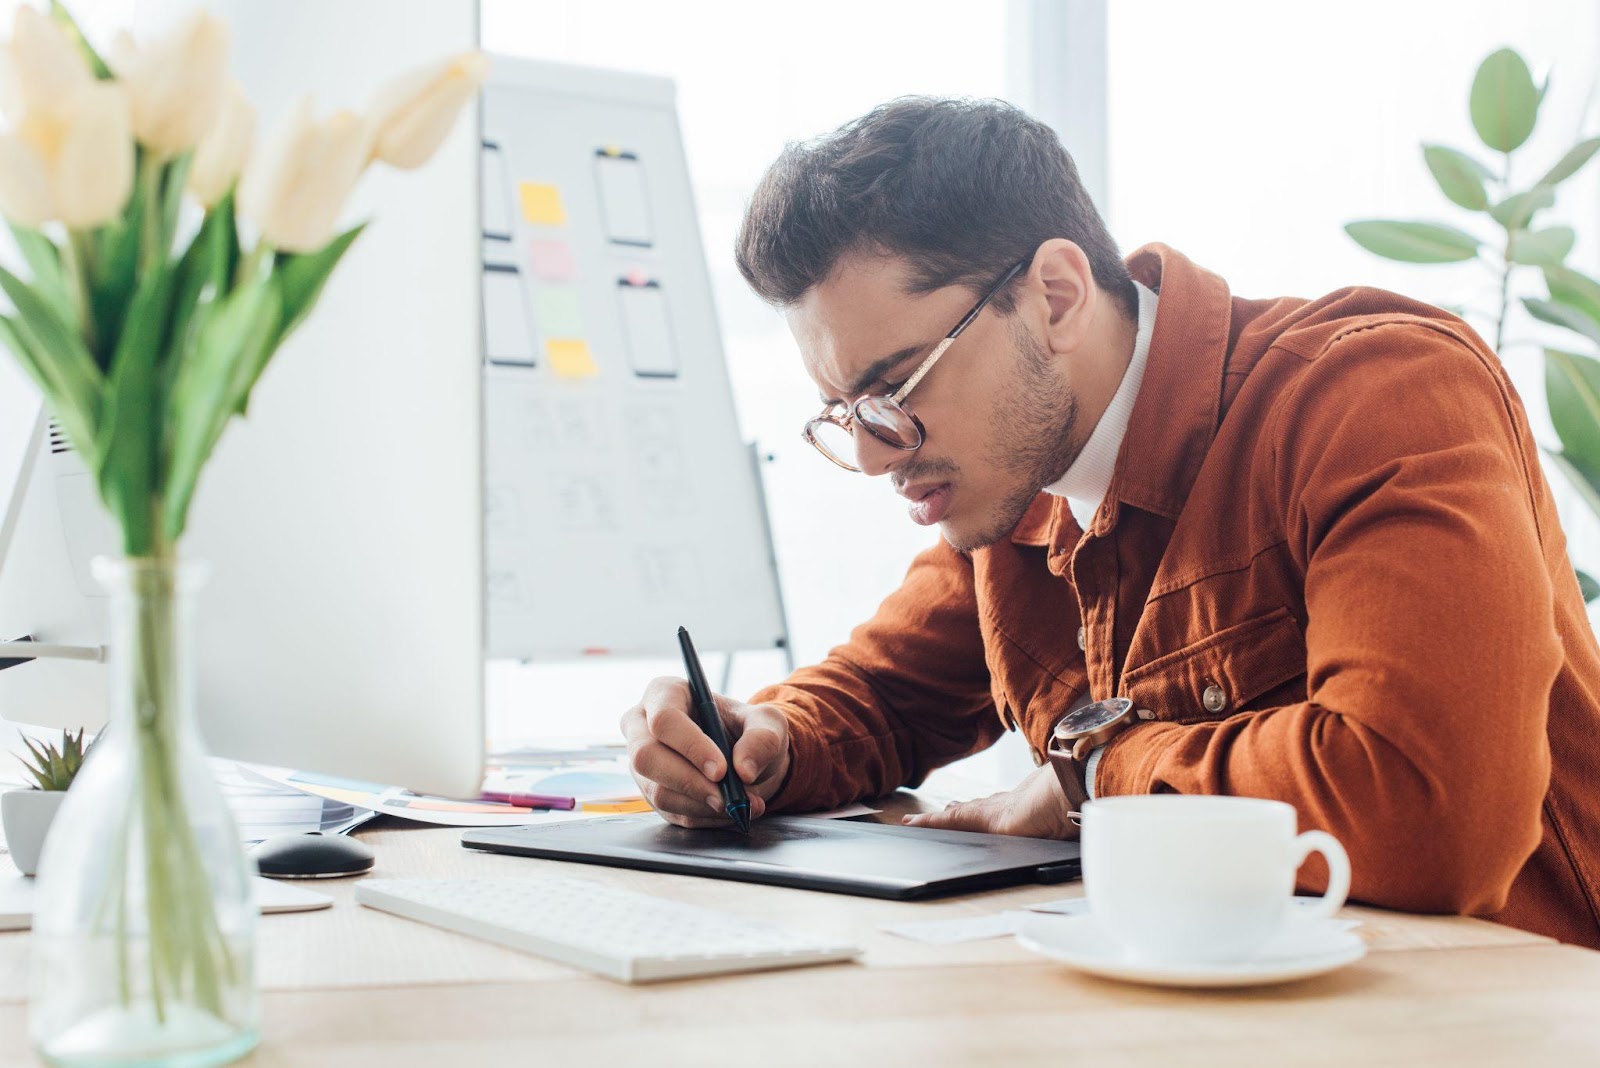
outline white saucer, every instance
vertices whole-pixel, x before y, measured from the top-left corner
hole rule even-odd
[[[1250,961],[1227,964],[1164,964],[1136,959],[1106,932],[1092,914],[1066,916],[1040,914],[1029,917],[1015,936],[1022,946],[1094,975],[1131,982],[1198,988],[1233,987],[1288,982],[1332,971],[1365,957],[1366,943],[1350,930],[1350,920],[1294,918]]]

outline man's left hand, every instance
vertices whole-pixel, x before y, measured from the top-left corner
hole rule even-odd
[[[902,822],[908,825],[1054,839],[1077,839],[1080,828],[1069,818],[1069,807],[1054,770],[1047,766],[1036,770],[1014,789],[972,801],[953,803],[941,812],[916,814],[904,817]]]

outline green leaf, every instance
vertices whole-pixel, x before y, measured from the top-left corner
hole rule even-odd
[[[96,356],[102,368],[109,367],[116,340],[121,334],[124,320],[138,283],[140,247],[146,199],[136,187],[121,218],[95,233],[95,268],[90,277],[90,302],[101,340]],[[138,168],[140,182],[144,168]]]
[[[81,332],[82,328],[57,247],[43,233],[13,224],[10,228],[15,242],[30,270],[34,288],[61,313],[62,318],[74,329]]]
[[[1510,245],[1510,260],[1514,263],[1539,266],[1559,266],[1575,244],[1577,234],[1571,227],[1557,226],[1519,236]]]
[[[156,546],[155,511],[161,488],[159,480],[164,426],[161,391],[168,327],[177,272],[173,265],[166,265],[144,281],[134,298],[114,355],[106,391],[98,447],[101,460],[98,483],[101,497],[122,527],[125,552],[130,556],[148,556]]]
[[[1544,453],[1563,474],[1567,480],[1583,499],[1587,507],[1596,515],[1600,517],[1600,480],[1592,480],[1581,471],[1572,461],[1560,452],[1544,449]]]
[[[282,256],[273,270],[273,278],[279,286],[283,304],[283,321],[278,341],[282,341],[303,321],[314,305],[332,271],[367,225],[362,223],[339,235],[322,248],[312,253]]]
[[[170,256],[174,237],[181,212],[185,188],[194,153],[190,152],[179,156],[169,162],[162,170],[161,187],[161,212],[159,244],[164,260]]]
[[[96,457],[94,447],[103,377],[81,338],[51,305],[9,271],[0,267],[0,288],[13,303],[17,317],[7,320],[16,351],[30,369],[74,445],[88,462]]]
[[[1441,263],[1465,261],[1475,257],[1481,244],[1477,238],[1454,227],[1438,223],[1379,220],[1363,220],[1346,224],[1345,229],[1351,238],[1369,251],[1389,259],[1412,263]]]
[[[1485,166],[1460,151],[1439,145],[1424,145],[1423,150],[1425,161],[1440,188],[1451,201],[1469,210],[1482,211],[1488,208],[1488,196],[1484,180],[1492,176]]]
[[[277,335],[281,312],[280,295],[270,276],[238,290],[217,302],[174,378],[170,406],[169,464],[166,479],[166,535],[172,542],[181,537],[201,470],[238,406],[254,368],[264,361],[262,349],[269,349]]]
[[[1578,310],[1596,323],[1600,323],[1600,283],[1567,266],[1546,266],[1543,271],[1551,301]]]
[[[1511,152],[1523,144],[1534,129],[1539,105],[1539,94],[1526,63],[1518,53],[1508,48],[1496,51],[1486,58],[1477,71],[1470,92],[1470,114],[1476,132],[1485,145],[1497,151]]]
[[[113,73],[105,61],[89,43],[81,28],[61,0],[50,0],[50,15],[63,28],[69,39],[80,48],[97,79],[106,80],[113,78]]]
[[[1568,305],[1532,298],[1523,298],[1522,302],[1527,310],[1538,320],[1578,332],[1600,346],[1600,323],[1590,318],[1579,310]]]
[[[1586,603],[1593,602],[1596,598],[1600,598],[1600,583],[1580,569],[1575,569],[1576,575],[1582,596]]]
[[[1563,446],[1562,456],[1593,486],[1600,480],[1600,362],[1590,357],[1553,349],[1545,349],[1546,389],[1552,423]]]
[[[1600,137],[1595,137],[1580,142],[1566,153],[1539,181],[1538,185],[1552,187],[1572,176],[1600,151]]]
[[[1509,196],[1491,208],[1489,212],[1493,218],[1508,230],[1520,230],[1527,226],[1536,212],[1552,207],[1555,199],[1553,190],[1546,186],[1536,186],[1529,190]]]

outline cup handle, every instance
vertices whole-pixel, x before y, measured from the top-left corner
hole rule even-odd
[[[1351,870],[1347,854],[1341,843],[1332,835],[1322,831],[1308,831],[1298,835],[1293,842],[1299,851],[1295,866],[1297,870],[1313,852],[1320,852],[1327,861],[1330,873],[1327,891],[1316,904],[1305,909],[1301,914],[1313,918],[1325,918],[1333,916],[1345,903],[1350,888]]]

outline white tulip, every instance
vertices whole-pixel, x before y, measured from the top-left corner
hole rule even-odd
[[[218,119],[196,148],[188,180],[189,187],[206,207],[211,207],[221,200],[234,185],[242,171],[254,140],[256,120],[255,111],[237,82],[230,84]]]
[[[487,74],[491,61],[480,52],[468,52],[405,75],[388,84],[375,95],[371,107],[374,129],[373,157],[401,169],[413,169],[427,161],[449,133],[461,109],[471,100]]]
[[[0,105],[15,127],[20,125],[29,115],[56,108],[77,91],[93,82],[93,75],[82,52],[55,21],[24,3],[16,11],[11,38],[0,51]]]
[[[281,122],[252,159],[239,186],[240,205],[269,245],[281,250],[300,253],[314,251],[328,242],[348,195],[368,163],[372,134],[370,123],[352,112],[339,112],[322,121],[315,120],[308,98]]]
[[[35,230],[51,217],[52,211],[47,166],[31,145],[19,135],[0,133],[0,214],[15,225]]]
[[[132,47],[126,39],[119,40],[113,51],[117,76],[126,85],[131,99],[135,137],[159,157],[173,156],[194,148],[214,125],[223,106],[228,77],[229,30],[222,20],[204,11],[194,11],[168,33],[143,48]]]
[[[58,139],[49,174],[56,217],[70,229],[89,229],[109,222],[122,212],[133,186],[134,152],[129,101],[123,89],[114,82],[95,82],[73,94],[61,109]]]

